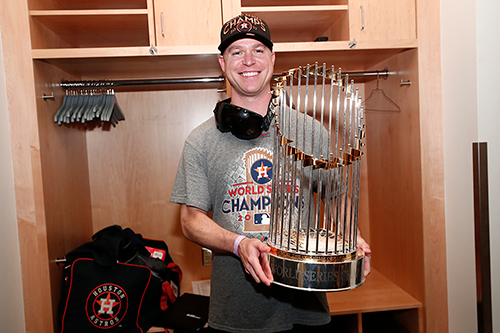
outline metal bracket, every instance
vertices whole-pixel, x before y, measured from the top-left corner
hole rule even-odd
[[[42,97],[44,101],[47,101],[47,99],[55,99],[54,93],[52,91],[51,95],[47,95],[44,93]]]

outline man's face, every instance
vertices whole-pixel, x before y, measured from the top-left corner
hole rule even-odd
[[[254,39],[244,38],[234,42],[225,50],[223,55],[219,57],[220,65],[232,87],[232,93],[240,95],[242,97],[258,97],[265,93],[269,93],[270,89],[270,82],[273,73],[275,58],[275,54],[262,43]]]

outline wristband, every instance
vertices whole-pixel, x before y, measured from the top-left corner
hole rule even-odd
[[[246,238],[247,237],[243,235],[239,235],[234,242],[233,249],[233,253],[237,256],[239,257],[238,250],[239,245],[242,240]]]

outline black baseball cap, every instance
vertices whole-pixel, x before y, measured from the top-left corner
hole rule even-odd
[[[252,38],[261,42],[272,51],[273,45],[271,38],[269,27],[266,22],[259,18],[248,14],[242,14],[235,17],[225,23],[221,30],[221,42],[218,48],[222,54],[228,46],[237,40],[245,38]]]

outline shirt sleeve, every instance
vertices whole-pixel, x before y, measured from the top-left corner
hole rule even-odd
[[[173,190],[170,201],[174,203],[184,204],[198,208],[208,212],[212,209],[212,204],[210,198],[208,179],[206,167],[206,157],[202,146],[196,147],[193,141],[188,138],[185,143],[179,164]]]

